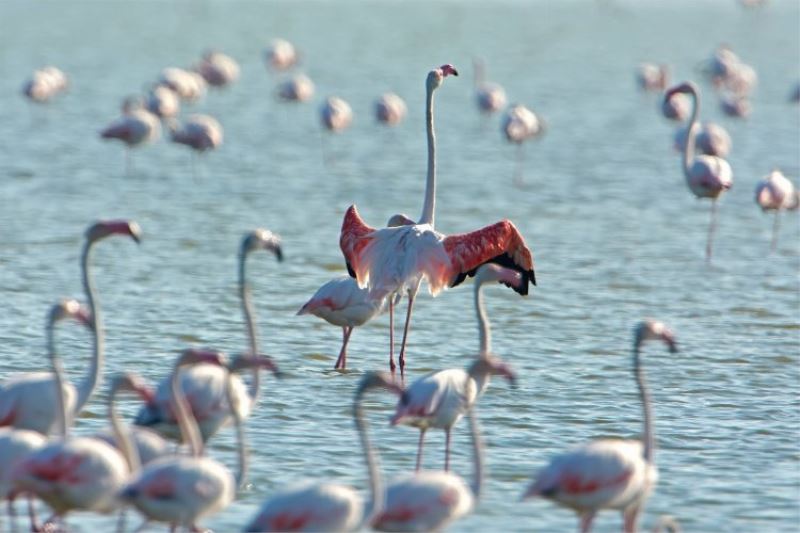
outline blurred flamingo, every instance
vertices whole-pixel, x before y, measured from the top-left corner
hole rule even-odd
[[[240,69],[238,63],[231,57],[221,52],[212,50],[205,53],[200,61],[194,68],[210,86],[221,88],[229,85],[239,79]]]
[[[486,262],[495,262],[521,272],[524,281],[515,290],[523,295],[527,294],[529,282],[535,283],[531,253],[513,223],[505,220],[470,233],[446,236],[434,230],[435,192],[435,139],[433,125],[433,94],[447,75],[457,75],[455,68],[448,64],[429,72],[426,82],[427,95],[426,106],[428,149],[428,167],[425,198],[422,215],[417,224],[378,229],[366,225],[353,204],[347,209],[342,226],[340,244],[350,275],[356,278],[360,287],[368,287],[373,298],[389,297],[390,329],[393,329],[394,295],[408,293],[409,301],[399,359],[401,377],[404,373],[405,360],[404,356],[414,299],[423,279],[427,280],[431,295],[437,295],[445,286],[455,287],[468,276],[473,276],[477,267]],[[393,348],[390,352],[390,370],[395,371]]]
[[[749,100],[744,96],[733,93],[726,92],[721,95],[720,100],[720,106],[723,112],[727,115],[736,118],[746,118],[752,113],[752,106]]]
[[[169,88],[175,92],[181,100],[191,103],[196,102],[202,98],[205,94],[207,84],[205,80],[199,73],[192,71],[174,67],[170,67],[162,70],[159,78],[157,84],[165,86]]]
[[[487,387],[492,375],[501,375],[513,384],[515,380],[514,374],[509,367],[497,358],[491,355],[491,331],[483,303],[481,287],[491,281],[503,282],[512,287],[518,285],[522,280],[520,273],[494,264],[487,264],[480,267],[476,273],[474,285],[475,297],[475,308],[479,326],[480,350],[478,357],[465,369],[450,369],[433,372],[414,381],[403,393],[396,407],[396,411],[391,420],[392,425],[401,424],[419,428],[420,432],[416,470],[421,468],[424,437],[428,428],[439,428],[445,430],[445,471],[449,470],[450,443],[451,429],[475,404]]]
[[[636,72],[636,78],[637,84],[642,91],[663,91],[667,86],[669,82],[669,66],[645,62],[638,65]]]
[[[277,38],[272,40],[265,53],[268,66],[275,70],[285,70],[295,65],[298,61],[298,55],[293,44],[286,40],[281,38]]]
[[[672,354],[677,351],[672,332],[661,322],[649,319],[637,324],[634,333],[633,356],[633,373],[638,386],[643,411],[644,425],[642,440],[601,439],[590,442],[553,458],[536,476],[535,480],[524,493],[523,498],[540,497],[552,500],[561,505],[575,510],[580,515],[580,531],[588,532],[598,511],[602,509],[616,509],[622,512],[624,519],[624,532],[635,532],[638,515],[657,482],[658,474],[655,462],[655,439],[652,424],[652,412],[649,393],[640,359],[640,348],[645,341],[656,340],[664,341]]]
[[[101,139],[113,139],[123,142],[126,147],[125,155],[126,161],[126,171],[130,173],[131,163],[131,149],[157,140],[161,134],[161,128],[159,117],[144,108],[139,103],[135,104],[130,100],[125,103],[123,115],[115,120],[100,132]]]
[[[17,531],[16,514],[13,504],[19,491],[15,489],[12,483],[11,473],[13,466],[24,459],[28,455],[42,447],[46,444],[46,437],[37,432],[33,431],[8,427],[1,427],[0,432],[0,502],[7,502],[11,531]],[[33,503],[30,499],[30,505],[32,530],[36,529]],[[4,528],[0,520],[0,529]]]
[[[403,99],[395,93],[390,92],[382,94],[375,104],[375,114],[378,121],[384,124],[391,126],[397,125],[404,120],[407,114],[407,107]]]
[[[195,114],[189,116],[183,123],[179,125],[173,121],[168,122],[170,129],[172,142],[185,145],[197,152],[203,152],[217,148],[222,144],[223,138],[223,129],[219,122],[212,116],[201,114]]]
[[[268,498],[261,506],[256,515],[244,529],[249,532],[296,531],[356,531],[373,520],[383,509],[383,490],[379,468],[379,460],[371,445],[367,432],[367,424],[363,414],[362,401],[364,394],[373,389],[382,387],[398,394],[403,391],[387,373],[371,372],[365,374],[358,385],[353,402],[352,413],[359,436],[367,468],[371,496],[365,509],[364,500],[352,487],[329,482],[302,483],[283,490]]]
[[[32,101],[38,103],[43,103],[49,101],[55,96],[65,91],[69,84],[67,76],[59,68],[52,66],[47,66],[35,71],[29,80],[27,80],[23,86],[23,94]]]
[[[711,213],[706,250],[706,258],[710,262],[712,251],[712,243],[716,222],[717,200],[721,194],[732,186],[732,171],[728,162],[720,157],[705,155],[694,156],[695,146],[695,138],[700,105],[699,98],[699,90],[693,82],[686,82],[670,88],[665,94],[665,100],[669,99],[675,94],[689,94],[693,101],[693,109],[683,150],[683,171],[690,190],[699,198],[708,198],[712,199]]]
[[[320,111],[321,120],[326,129],[332,132],[338,132],[342,131],[351,125],[353,117],[352,109],[346,101],[336,96],[327,98]]]
[[[474,76],[474,82],[476,102],[480,111],[487,114],[498,112],[506,106],[507,100],[505,91],[502,86],[496,83],[486,81],[486,73],[485,62],[481,59],[473,58]]]
[[[522,174],[524,154],[523,143],[530,139],[536,138],[543,134],[544,130],[544,121],[532,111],[524,105],[517,104],[509,108],[504,115],[502,122],[502,130],[507,141],[517,145],[517,162],[514,177],[514,183],[520,186],[523,182]]]
[[[144,105],[148,111],[162,119],[169,118],[173,118],[177,116],[180,110],[180,101],[177,94],[171,88],[161,85],[157,85],[152,88],[144,99]]]
[[[94,244],[108,236],[119,235],[128,236],[138,243],[140,239],[141,230],[136,222],[124,220],[108,220],[94,223],[86,231],[81,263],[84,291],[91,310],[93,341],[93,354],[88,371],[78,387],[68,383],[64,387],[64,401],[70,418],[79,414],[101,382],[104,359],[104,340],[101,309],[98,302],[91,271],[91,258]],[[54,387],[55,374],[49,372],[30,372],[8,378],[0,386],[0,426],[8,426],[35,431],[46,435],[54,431],[54,426],[59,418],[57,407],[59,399]]]
[[[772,234],[771,247],[772,251],[776,250],[779,225],[779,214],[781,210],[792,210],[797,209],[800,204],[800,193],[788,179],[784,175],[780,170],[775,169],[757,184],[755,192],[755,199],[757,204],[761,207],[764,212],[774,210],[775,214]]]
[[[730,153],[732,142],[730,136],[725,128],[713,122],[707,122],[694,126],[697,130],[695,138],[695,148],[702,154],[715,156],[724,158]],[[674,138],[674,146],[677,151],[682,151],[686,141],[686,136],[688,132],[688,125],[676,130]]]
[[[297,74],[279,85],[278,90],[278,96],[282,99],[287,101],[304,102],[310,99],[314,93],[314,83],[305,75],[301,74]]]
[[[689,102],[686,96],[682,94],[675,94],[668,98],[663,98],[661,106],[662,115],[669,120],[681,122],[685,120],[689,115]]]

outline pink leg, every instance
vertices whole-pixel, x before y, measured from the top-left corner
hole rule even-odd
[[[404,376],[405,360],[404,355],[407,341],[407,337],[409,329],[410,322],[410,318],[414,301],[414,296],[409,292],[409,298],[407,314],[405,323],[403,336],[399,358],[399,362],[401,374],[401,380]]]
[[[627,509],[623,513],[624,522],[623,527],[623,531],[626,533],[635,533],[636,529],[636,524],[638,517],[639,507],[635,507]]]
[[[346,369],[346,351],[348,342],[351,334],[353,330],[353,327],[343,327],[343,342],[341,350],[338,358],[334,367],[336,369]]]
[[[717,221],[717,200],[712,198],[711,213],[711,217],[708,234],[707,240],[706,253],[706,260],[710,263],[712,255],[712,247],[714,234],[716,229]]]
[[[418,446],[418,453],[416,465],[416,471],[419,471],[421,467],[422,461],[423,448],[424,440],[426,429],[420,429],[420,434]]]
[[[449,471],[449,455],[450,451],[451,433],[451,428],[447,427],[445,430],[446,435],[445,450],[445,471]]]
[[[590,511],[580,515],[580,529],[581,533],[589,533],[591,529],[592,523],[596,514],[596,511]]]
[[[389,305],[390,327],[390,358],[389,362],[391,373],[394,375],[396,368],[393,355],[394,339],[393,333],[394,315],[394,302],[393,298],[390,298]]]

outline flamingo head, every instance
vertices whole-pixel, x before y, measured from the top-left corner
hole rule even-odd
[[[269,356],[263,355],[237,354],[229,366],[229,372],[237,372],[248,369],[259,368],[263,368],[271,371],[275,376],[279,378],[283,377],[283,373],[279,369],[273,360]]]
[[[429,71],[426,82],[428,89],[432,91],[438,88],[442,83],[443,79],[449,75],[458,76],[458,72],[452,64],[446,64]]]
[[[391,216],[387,222],[387,227],[397,227],[407,225],[415,225],[416,223],[406,215],[402,213],[398,213]]]
[[[90,226],[86,233],[87,240],[91,243],[95,242],[111,235],[126,235],[132,238],[136,243],[140,243],[141,237],[141,230],[139,225],[135,221],[123,220],[105,220],[97,222]]]
[[[273,252],[279,261],[283,261],[283,254],[281,246],[281,239],[277,234],[273,233],[266,229],[258,228],[246,234],[242,242],[241,250],[244,255],[259,248]]]
[[[668,346],[670,353],[676,353],[678,349],[672,332],[663,322],[652,319],[646,319],[636,325],[635,332],[635,341],[637,348],[644,342],[650,340],[660,340]]]
[[[470,375],[479,375],[477,374],[491,375],[504,377],[512,387],[516,387],[517,381],[516,373],[512,370],[510,366],[497,357],[489,355],[484,355],[476,360],[471,366],[469,370]]]
[[[151,403],[154,398],[154,394],[140,375],[132,372],[124,372],[114,377],[111,387],[111,397],[117,392],[122,391],[133,392],[137,394],[147,403]]]
[[[368,372],[363,377],[360,382],[356,392],[356,401],[367,391],[376,388],[383,388],[399,395],[403,393],[402,387],[396,382],[391,374],[384,372]]]
[[[494,263],[487,263],[480,266],[476,274],[475,280],[476,290],[482,285],[489,281],[495,281],[502,283],[511,288],[515,288],[520,286],[523,279],[520,272],[512,269],[506,268]]]
[[[71,299],[64,299],[52,307],[49,314],[49,322],[54,323],[66,319],[72,319],[76,320],[88,328],[93,330],[94,326],[91,313],[87,307],[81,305],[77,300]]]
[[[204,363],[223,367],[227,365],[227,358],[223,352],[211,349],[203,348],[188,348],[183,351],[176,362],[176,367],[199,364]]]

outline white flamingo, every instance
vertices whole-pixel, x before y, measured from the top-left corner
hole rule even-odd
[[[636,72],[636,78],[637,84],[642,91],[663,91],[667,86],[669,82],[669,66],[645,62],[638,65]]]
[[[331,132],[340,132],[347,128],[351,125],[353,118],[352,107],[344,100],[336,96],[327,98],[320,111],[320,115],[323,126]]]
[[[715,156],[723,158],[727,156],[731,151],[732,143],[731,138],[726,129],[718,124],[711,122],[706,122],[695,126],[698,130],[695,137],[695,148],[702,154]],[[674,138],[674,146],[677,151],[682,151],[685,144],[688,131],[688,125],[676,130]]]
[[[61,429],[61,438],[52,440],[14,465],[11,475],[16,490],[29,492],[44,501],[54,512],[47,525],[63,519],[68,512],[78,510],[112,512],[118,505],[117,494],[127,480],[130,471],[126,458],[116,449],[103,441],[86,437],[69,437],[70,420],[64,395],[59,393],[63,390],[63,374],[60,361],[56,355],[52,323],[68,316],[90,327],[94,325],[88,310],[74,300],[66,300],[52,307],[49,316],[49,335],[48,350],[55,379],[50,382],[58,405],[58,422]]]
[[[206,441],[222,427],[231,421],[232,413],[227,397],[227,371],[217,365],[196,364],[181,373],[181,388],[191,407],[193,416],[200,428],[202,443]],[[268,230],[257,229],[250,232],[243,238],[239,253],[239,292],[246,325],[250,353],[259,354],[253,307],[246,277],[246,260],[251,251],[262,249],[272,252],[281,261],[283,256],[279,237]],[[159,383],[152,401],[141,407],[134,424],[148,427],[169,438],[178,439],[181,433],[172,407],[171,392],[171,377],[167,377]],[[260,376],[259,367],[253,367],[252,378],[248,388],[238,376],[231,376],[234,397],[240,418],[246,419],[256,404],[260,393]],[[278,369],[273,365],[270,370],[277,375]]]
[[[296,49],[293,44],[286,40],[281,38],[277,38],[272,40],[265,52],[265,56],[268,66],[275,70],[285,70],[295,65],[298,61],[298,55]]]
[[[797,209],[800,205],[800,193],[779,169],[775,169],[758,183],[755,190],[755,198],[756,202],[764,212],[771,211],[775,212],[772,235],[771,246],[771,250],[775,250],[777,246],[777,242],[779,225],[779,214],[781,210],[792,210]]]
[[[362,399],[367,390],[382,387],[398,394],[403,391],[387,373],[370,372],[364,375],[359,384],[353,401],[352,412],[361,443],[367,468],[370,490],[369,504],[365,507],[363,498],[352,487],[329,482],[299,484],[274,494],[263,503],[256,515],[244,529],[249,532],[298,531],[355,531],[371,521],[383,509],[383,491],[378,458],[371,445],[367,432],[367,424],[363,416]]]
[[[47,66],[35,71],[29,80],[27,80],[23,86],[23,94],[32,101],[38,103],[42,103],[47,102],[57,95],[65,91],[69,84],[68,79],[64,72],[56,67],[52,66]]]
[[[229,85],[238,80],[240,73],[240,69],[238,63],[231,57],[219,51],[208,51],[203,56],[200,62],[195,66],[194,70],[199,73],[210,86],[222,88]]]
[[[81,265],[84,291],[92,313],[93,329],[93,355],[87,373],[77,388],[71,384],[65,384],[64,398],[70,418],[79,414],[101,382],[104,359],[104,339],[101,312],[94,285],[91,269],[91,258],[94,244],[108,236],[121,235],[129,237],[138,243],[140,239],[141,230],[136,222],[124,220],[109,220],[98,222],[90,226],[86,232],[82,254]],[[53,383],[56,377],[50,372],[31,372],[9,378],[0,385],[0,426],[12,426],[19,429],[28,429],[47,435],[55,430],[54,426],[60,417],[57,411],[58,400]]]
[[[731,187],[733,177],[731,167],[727,161],[719,157],[704,155],[695,155],[695,138],[700,105],[699,98],[699,91],[695,84],[690,82],[686,82],[670,88],[665,94],[665,101],[670,99],[674,94],[689,94],[693,101],[692,113],[688,127],[688,134],[684,142],[682,167],[688,185],[693,194],[699,198],[708,198],[712,200],[711,214],[706,249],[706,259],[711,261],[713,236],[716,225],[717,200],[722,193]]]
[[[37,432],[28,430],[3,427],[0,431],[0,502],[6,501],[8,505],[8,515],[11,521],[11,531],[16,531],[16,514],[13,504],[18,494],[12,483],[11,473],[12,467],[22,460],[28,455],[42,447],[46,444],[46,437]],[[32,525],[36,522],[31,513]],[[33,505],[31,501],[30,508],[32,513]],[[2,522],[0,522],[0,529],[2,529]]]
[[[396,411],[391,420],[392,425],[402,424],[420,429],[416,470],[421,468],[425,432],[431,428],[443,429],[446,435],[445,446],[445,471],[449,470],[451,429],[475,404],[487,387],[492,375],[501,375],[514,384],[515,376],[509,367],[497,358],[491,355],[491,333],[487,315],[483,303],[481,287],[491,281],[503,282],[513,287],[519,284],[523,278],[518,272],[491,264],[480,266],[475,277],[475,308],[479,326],[480,350],[478,357],[469,366],[466,370],[454,368],[432,372],[414,381],[403,393],[396,407]]]
[[[664,117],[670,120],[680,122],[684,121],[689,115],[689,99],[683,94],[677,93],[668,98],[664,98],[661,103],[661,112]]]
[[[162,70],[159,78],[156,84],[165,86],[174,91],[182,101],[193,103],[201,99],[205,94],[207,84],[205,80],[199,73],[175,67],[170,67]]]
[[[473,61],[475,94],[476,102],[480,111],[487,114],[498,112],[506,106],[507,100],[505,90],[499,84],[492,82],[486,81],[486,73],[485,64],[482,59],[475,58]]]
[[[638,516],[657,481],[658,474],[655,462],[655,445],[650,398],[640,358],[640,350],[643,343],[650,340],[659,340],[664,342],[672,353],[677,352],[672,332],[661,322],[648,319],[638,324],[634,332],[633,355],[633,373],[638,386],[643,411],[644,425],[642,440],[601,439],[590,442],[554,458],[536,476],[535,480],[524,493],[523,498],[542,497],[574,510],[580,515],[580,531],[588,533],[597,512],[602,509],[615,509],[623,512],[625,533],[635,531]]]
[[[404,120],[407,114],[407,107],[403,99],[393,92],[386,92],[375,102],[375,115],[378,122],[391,126],[397,125]]]
[[[310,99],[314,93],[314,84],[305,74],[297,74],[279,85],[278,90],[278,95],[282,100],[297,102],[304,102]]]
[[[180,111],[180,100],[176,92],[168,87],[161,85],[157,85],[150,90],[144,100],[144,105],[148,111],[163,119],[176,117]]]
[[[532,256],[521,235],[511,221],[505,220],[470,233],[446,236],[434,230],[435,192],[435,140],[433,124],[433,94],[446,76],[458,74],[455,68],[448,64],[429,72],[426,82],[426,113],[428,148],[428,160],[425,199],[421,218],[417,223],[386,228],[374,229],[363,222],[354,205],[348,207],[341,229],[340,244],[350,275],[356,278],[360,287],[368,287],[373,298],[389,297],[390,329],[390,344],[393,345],[393,313],[395,296],[407,292],[409,301],[399,359],[401,375],[404,374],[405,361],[404,356],[414,299],[423,279],[427,280],[431,294],[436,295],[445,287],[458,285],[468,276],[472,276],[480,265],[486,262],[495,262],[521,272],[524,281],[515,290],[521,294],[527,294],[529,282],[535,283]],[[395,370],[393,347],[390,351],[390,369]]]
[[[503,116],[501,129],[507,141],[517,145],[517,162],[514,180],[515,184],[522,184],[522,173],[524,152],[523,151],[523,143],[530,139],[536,138],[542,135],[545,129],[543,120],[526,106],[517,104],[509,108]]]
[[[734,93],[726,92],[721,95],[720,100],[720,107],[725,114],[731,117],[738,118],[746,118],[752,113],[752,105],[746,96],[742,96]]]
[[[126,102],[123,115],[110,123],[107,127],[100,131],[100,138],[110,140],[117,140],[125,144],[126,169],[130,173],[131,165],[131,149],[153,142],[159,139],[161,135],[161,125],[158,116],[138,104],[133,104]]]
[[[220,123],[212,116],[203,114],[194,114],[189,116],[182,124],[178,124],[174,121],[168,121],[172,142],[185,145],[197,152],[204,152],[218,148],[223,143],[223,129]]]

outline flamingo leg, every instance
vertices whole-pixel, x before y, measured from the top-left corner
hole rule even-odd
[[[584,513],[580,515],[580,529],[581,533],[589,533],[591,530],[592,523],[595,517],[597,511],[590,511]]]
[[[399,363],[401,375],[401,379],[404,378],[405,357],[404,356],[409,328],[411,315],[415,296],[410,290],[408,296],[409,300],[403,335],[399,357]]]
[[[771,247],[771,252],[775,252],[777,245],[778,232],[780,224],[780,220],[779,215],[780,211],[778,208],[775,212],[772,234]]]
[[[39,526],[35,508],[33,495],[28,494],[28,511],[30,522],[31,527],[31,531],[36,531],[40,530],[40,526]]]
[[[390,354],[389,363],[391,372],[394,376],[396,368],[393,355],[394,339],[393,330],[394,332],[394,303],[393,298],[390,298],[389,303],[390,330]]]
[[[420,435],[418,445],[418,452],[416,466],[416,471],[419,471],[421,467],[422,461],[423,450],[425,431],[426,433],[426,428],[422,428],[420,431]]]
[[[449,457],[450,453],[451,433],[451,428],[447,427],[445,430],[446,437],[445,444],[445,471],[449,471]]]
[[[706,250],[706,258],[707,262],[711,262],[712,252],[712,247],[714,234],[716,229],[717,221],[717,200],[712,198],[711,213],[711,218],[710,220],[708,234]]]
[[[342,347],[340,351],[339,356],[334,367],[336,369],[346,369],[346,355],[347,345],[351,334],[353,330],[352,326],[346,326],[342,328],[343,330],[343,342]]]
[[[624,521],[623,528],[624,533],[634,533],[636,530],[636,523],[638,518],[639,508],[638,506],[631,509],[630,508],[624,511],[623,514]]]
[[[124,533],[126,526],[126,509],[124,506],[119,512],[116,531],[119,533]]]
[[[16,512],[14,506],[14,501],[13,497],[8,499],[7,504],[7,512],[9,520],[10,528],[10,532],[17,532],[17,523]],[[0,530],[2,530],[2,522],[0,522]]]

